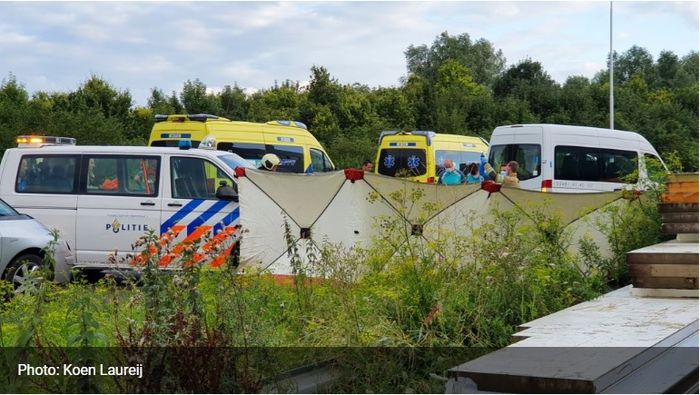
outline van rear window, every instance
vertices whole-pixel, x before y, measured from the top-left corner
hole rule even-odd
[[[589,147],[567,146],[555,146],[554,178],[558,180],[609,182],[619,183],[628,181],[635,184],[637,178],[627,179],[637,168],[637,153],[633,151],[627,151]]]
[[[526,180],[540,176],[541,174],[540,160],[541,156],[541,146],[538,144],[509,144],[507,145],[494,145],[490,147],[489,154],[489,163],[493,166],[496,171],[500,171],[501,166],[511,161],[518,161],[518,180]]]
[[[53,155],[26,155],[21,159],[16,180],[15,191],[19,193],[35,193],[68,194],[75,193],[77,184],[76,182],[77,156]]]
[[[396,177],[407,177],[420,176],[426,174],[426,152],[422,149],[381,149],[378,164],[378,170],[379,174]]]

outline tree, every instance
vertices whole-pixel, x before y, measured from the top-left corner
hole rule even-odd
[[[110,118],[114,117],[118,119],[122,122],[126,122],[132,103],[132,99],[128,90],[122,91],[117,90],[113,86],[103,79],[95,75],[93,75],[79,87],[77,91],[71,92],[68,96],[68,105],[71,111],[86,111],[99,112],[106,118]]]
[[[292,85],[283,85],[274,88],[257,92],[251,96],[248,102],[248,119],[258,122],[266,122],[272,120],[300,120],[300,106],[303,96],[299,95],[298,88]]]
[[[589,80],[582,76],[572,76],[567,79],[561,90],[558,112],[562,123],[577,125],[590,125],[594,122],[592,117],[596,110],[591,91],[591,84]]]
[[[180,95],[181,102],[186,112],[190,114],[204,113],[211,114],[219,114],[221,111],[217,96],[212,94],[208,94],[206,85],[198,79],[193,80],[195,81],[187,80],[184,84],[183,89]]]
[[[302,122],[306,123],[310,130],[315,135],[323,142],[330,142],[334,137],[340,133],[338,118],[338,114],[340,110],[340,95],[341,87],[337,80],[331,77],[330,74],[325,67],[313,65],[311,69],[310,81],[307,93],[307,100],[302,104],[301,113]]]
[[[235,86],[225,85],[219,96],[219,100],[221,104],[221,115],[232,120],[242,120],[247,118],[248,104],[247,106],[246,97],[242,89],[236,84],[233,85]]]
[[[5,105],[16,105],[18,106],[27,105],[29,97],[28,93],[23,85],[17,82],[16,78],[11,72],[7,79],[3,79],[0,85],[0,101]]]
[[[409,130],[415,128],[415,118],[409,100],[403,90],[395,88],[380,88],[372,92],[371,99],[382,124],[382,129],[388,129]]]
[[[490,42],[484,39],[480,39],[472,43],[470,36],[466,33],[451,37],[447,32],[443,32],[434,41],[429,49],[425,44],[418,46],[410,45],[405,53],[409,75],[416,75],[424,78],[434,84],[438,78],[438,71],[443,64],[449,60],[455,61],[471,70],[475,82],[482,85],[491,86],[496,77],[503,69],[505,62],[505,58],[500,50],[496,50]]]
[[[670,51],[662,51],[660,54],[656,64],[655,70],[657,77],[658,85],[662,87],[670,87],[672,86],[677,74],[680,70],[680,62],[678,56]]]
[[[407,99],[414,116],[415,122],[415,128],[425,130],[433,128],[434,123],[434,98],[433,87],[425,78],[415,75],[410,75],[406,80],[403,86],[402,90]]]
[[[454,60],[450,59],[441,66],[438,71],[438,79],[435,85],[436,104],[435,125],[436,132],[459,134],[475,133],[466,129],[470,119],[481,117],[483,122],[483,113],[484,107],[475,106],[475,103],[482,102],[491,96],[485,87],[474,82],[470,70],[465,66]],[[471,127],[478,127],[473,122]]]
[[[624,82],[629,80],[636,74],[640,75],[649,85],[653,82],[654,76],[653,57],[647,50],[638,46],[634,45],[617,59],[615,61],[614,67],[615,79],[620,82]]]
[[[339,104],[340,86],[336,79],[332,78],[325,67],[319,67],[314,65],[311,69],[311,78],[308,89],[308,99],[310,103],[329,106],[337,110]]]
[[[540,121],[544,121],[556,111],[559,92],[559,87],[556,83],[544,70],[541,63],[529,59],[525,59],[507,69],[496,81],[494,85],[494,96],[497,98],[514,97],[522,100],[528,102],[531,112],[538,117]]]
[[[174,107],[169,97],[166,96],[163,91],[157,88],[151,88],[151,96],[147,99],[147,104],[154,114],[161,114],[165,115],[174,114],[178,113],[178,109]]]
[[[169,106],[173,109],[173,113],[180,114],[184,113],[185,111],[183,104],[182,104],[178,98],[177,94],[174,90],[168,100],[168,102]]]

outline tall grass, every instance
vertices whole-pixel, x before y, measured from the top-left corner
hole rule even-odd
[[[220,246],[202,255],[200,247],[209,241],[203,239],[187,245],[169,266],[179,266],[179,271],[165,270],[161,263],[174,249],[171,235],[144,234],[133,246],[140,252],[128,256],[141,280],[118,283],[109,277],[95,284],[77,282],[62,288],[44,282],[35,293],[24,293],[7,299],[0,307],[0,340],[3,345],[54,346],[114,346],[129,350],[131,358],[147,361],[152,373],[144,382],[120,381],[100,390],[121,391],[213,392],[226,391],[259,392],[279,370],[318,361],[313,352],[276,354],[261,347],[389,347],[408,352],[405,358],[390,358],[378,351],[370,361],[362,352],[356,358],[334,359],[355,373],[339,381],[337,391],[441,391],[443,371],[455,362],[440,355],[419,357],[406,350],[451,347],[485,350],[508,345],[518,325],[601,294],[625,281],[620,265],[628,248],[658,238],[658,231],[649,228],[658,221],[653,197],[626,202],[611,212],[605,231],[613,245],[614,257],[605,260],[589,242],[574,240],[556,215],[542,208],[527,216],[518,210],[490,211],[488,220],[465,237],[444,232],[426,237],[415,235],[401,221],[390,218],[376,218],[379,237],[367,247],[346,248],[319,241],[302,251],[295,247],[289,229],[281,229],[281,237],[288,237],[290,261],[296,276],[292,284],[280,284],[268,273],[248,270],[243,274],[229,262],[214,270],[205,263],[223,250]],[[420,195],[412,193],[392,196],[400,210],[414,210]],[[163,358],[163,348],[193,350]],[[227,350],[226,358],[211,358],[210,349]],[[572,255],[568,246],[579,242],[580,252]],[[437,207],[423,207],[425,219]],[[311,274],[322,277],[313,281]]]

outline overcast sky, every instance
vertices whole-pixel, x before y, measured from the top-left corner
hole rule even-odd
[[[0,79],[6,79],[11,72],[30,91],[73,91],[93,73],[105,79],[118,89],[129,89],[137,106],[145,104],[151,88],[158,87],[167,92],[180,91],[185,80],[199,78],[212,90],[236,83],[242,88],[257,89],[270,87],[277,80],[307,81],[311,65],[323,65],[342,83],[357,82],[371,86],[395,86],[406,73],[404,50],[410,45],[431,44],[443,30],[452,35],[467,33],[474,39],[485,38],[503,51],[509,65],[528,57],[542,63],[546,71],[560,83],[572,74],[590,77],[605,66],[609,42],[609,2],[599,2],[165,2],[0,2]],[[681,56],[698,50],[698,2],[614,2],[614,48],[621,53],[636,44],[649,50],[656,59],[661,50],[670,50]]]

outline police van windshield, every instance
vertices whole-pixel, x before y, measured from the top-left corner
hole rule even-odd
[[[507,145],[494,145],[490,147],[488,162],[499,172],[501,166],[511,161],[518,161],[518,180],[525,180],[537,177],[541,174],[540,164],[541,152],[541,148],[539,144],[511,144]]]
[[[426,174],[426,152],[422,149],[381,149],[378,164],[378,170],[379,174],[396,177],[407,177],[420,176]]]
[[[227,154],[223,155],[219,155],[218,158],[222,160],[231,170],[234,170],[236,167],[253,168],[255,167],[248,161],[238,155],[232,154]]]

